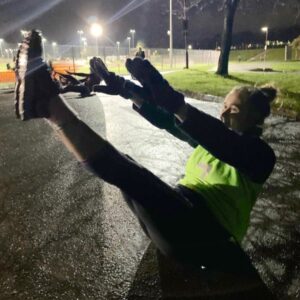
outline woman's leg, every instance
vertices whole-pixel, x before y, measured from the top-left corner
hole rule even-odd
[[[69,106],[59,96],[51,99],[49,108],[50,114],[50,122],[62,141],[78,160],[87,165],[97,176],[118,187],[130,197],[132,207],[146,233],[163,253],[174,256],[182,260],[188,259],[195,261],[200,258],[207,262],[211,260],[212,254],[222,256],[223,253],[219,250],[219,242],[227,241],[229,235],[218,223],[199,195],[193,200],[169,186],[149,171],[128,156],[121,153],[79,119]],[[215,251],[209,251],[212,246]]]
[[[126,155],[119,152],[111,145],[107,143],[107,148],[102,150],[85,162],[93,172],[106,181],[119,187],[123,192],[125,196],[125,200],[140,222],[145,232],[163,253],[174,256],[181,257],[191,254],[191,250],[201,256],[201,248],[204,250],[206,244],[220,240],[224,241],[228,239],[229,235],[218,223],[205,204],[203,199],[199,196],[195,197],[197,201],[191,200],[182,193],[168,185],[142,166]]]

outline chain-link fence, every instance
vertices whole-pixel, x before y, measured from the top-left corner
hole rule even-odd
[[[47,61],[69,61],[70,63],[75,62],[82,62],[78,64],[86,63],[90,57],[97,56],[101,57],[109,67],[123,66],[126,58],[135,56],[137,50],[124,47],[92,46],[80,46],[49,44],[43,44],[44,59]],[[191,66],[199,64],[213,64],[217,63],[219,55],[219,51],[211,50],[200,50],[188,49],[189,65]],[[161,69],[170,69],[171,63],[169,50],[157,48],[156,49],[150,48],[152,49],[145,49],[146,58]],[[180,68],[185,66],[186,62],[186,51],[181,49],[173,49],[173,59],[172,68]],[[18,49],[12,47],[14,45],[6,44],[6,48],[2,50],[2,62],[12,63]]]

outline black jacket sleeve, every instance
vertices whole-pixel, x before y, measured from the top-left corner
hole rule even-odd
[[[134,103],[132,108],[136,111],[148,121],[157,128],[165,130],[177,138],[188,143],[190,146],[194,147],[198,146],[198,142],[194,140],[184,131],[179,127],[175,121],[174,115],[160,108],[149,103],[145,102],[140,109]]]
[[[273,169],[276,159],[273,150],[262,140],[256,136],[248,134],[241,134],[229,129],[219,120],[199,110],[192,106],[188,105],[187,118],[180,126],[192,139],[196,141],[213,155],[219,159],[233,166],[241,172],[246,175],[255,182],[262,183],[268,178]]]

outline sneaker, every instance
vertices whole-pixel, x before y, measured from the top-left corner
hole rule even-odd
[[[49,116],[48,107],[50,99],[59,93],[58,87],[52,79],[48,65],[42,60],[42,40],[41,33],[35,30],[31,30],[27,35],[19,47],[16,59],[16,67],[15,72],[16,76],[15,93],[15,108],[16,116],[22,120],[28,120],[34,118],[48,118]]]

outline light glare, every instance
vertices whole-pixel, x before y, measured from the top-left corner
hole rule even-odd
[[[97,23],[93,23],[91,26],[90,33],[91,31],[91,33],[94,37],[98,37],[102,35],[103,31],[103,30],[102,26]]]

